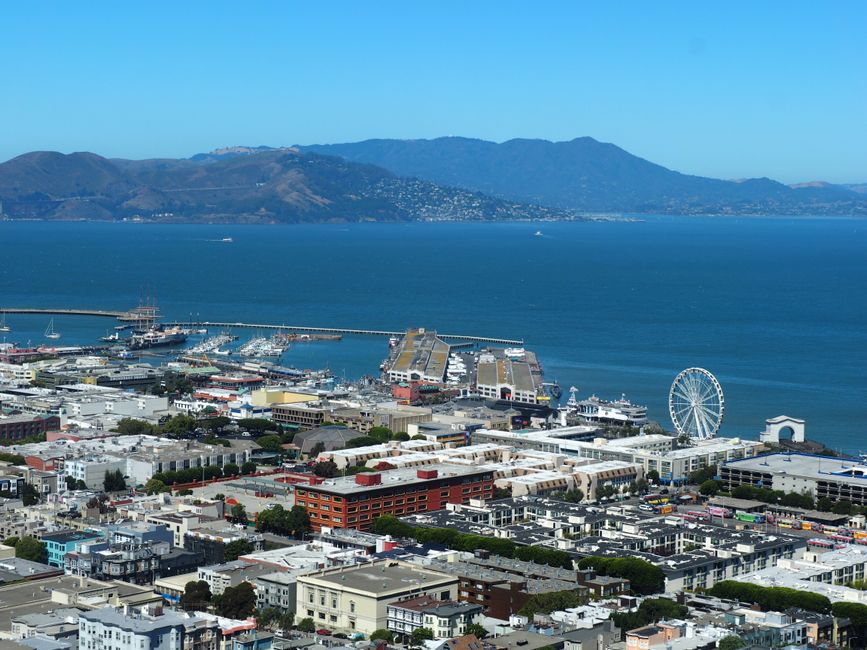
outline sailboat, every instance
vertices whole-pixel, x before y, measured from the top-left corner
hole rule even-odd
[[[54,320],[53,317],[50,321],[48,326],[44,334],[46,338],[51,339],[59,339],[61,336],[61,334],[54,331]]]
[[[13,329],[6,323],[5,316],[5,312],[0,312],[0,332],[9,332]]]

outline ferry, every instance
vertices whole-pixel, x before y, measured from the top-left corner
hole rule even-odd
[[[578,400],[576,396],[579,389],[573,386],[570,390],[570,396],[565,405],[559,409],[561,416],[576,416],[589,421],[634,426],[640,426],[647,423],[647,407],[633,404],[623,395],[619,400],[607,401],[593,395],[583,400]]]
[[[152,328],[142,333],[133,335],[130,340],[129,347],[132,350],[179,345],[183,344],[187,339],[187,335],[182,330],[175,328],[167,330]]]

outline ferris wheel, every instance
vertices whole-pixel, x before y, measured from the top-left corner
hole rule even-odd
[[[723,420],[725,408],[724,396],[721,386],[713,374],[702,368],[693,367],[684,370],[679,373],[672,384],[669,397],[669,407],[671,419],[678,434],[697,439],[705,439],[715,437]]]

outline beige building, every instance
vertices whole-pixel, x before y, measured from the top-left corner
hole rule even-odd
[[[296,619],[312,618],[317,627],[369,634],[378,629],[388,628],[388,605],[407,599],[425,595],[441,600],[457,600],[458,577],[421,568],[412,564],[396,561],[384,560],[351,567],[332,569],[297,578]]]

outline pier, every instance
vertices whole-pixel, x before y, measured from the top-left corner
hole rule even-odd
[[[167,326],[215,328],[223,329],[240,328],[293,332],[303,332],[348,335],[362,335],[392,337],[403,337],[405,331],[396,331],[369,329],[329,327],[312,327],[308,326],[259,323],[204,321],[175,321],[163,323]],[[29,308],[0,308],[0,312],[11,314],[31,314],[106,317],[120,319],[130,313],[129,311],[120,311],[89,309]],[[440,338],[466,342],[467,344],[478,343],[490,343],[513,346],[520,346],[524,344],[523,339],[514,339],[458,334],[437,333]]]
[[[222,329],[243,328],[279,331],[289,331],[319,333],[347,335],[363,335],[393,337],[402,337],[406,331],[396,331],[352,328],[320,327],[315,327],[296,325],[284,325],[257,323],[204,321],[195,322],[183,321],[164,323],[168,326],[216,328]],[[449,339],[474,343],[493,343],[507,345],[523,345],[523,340],[458,334],[437,333],[441,339]]]

